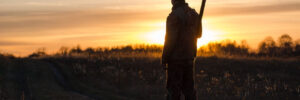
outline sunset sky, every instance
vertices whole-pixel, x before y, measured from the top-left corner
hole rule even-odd
[[[31,53],[41,47],[45,47],[48,52],[55,52],[62,46],[72,47],[80,44],[83,48],[88,47],[109,47],[130,44],[162,44],[165,32],[165,22],[166,18],[170,12],[172,6],[169,0],[0,0],[0,53],[11,53],[17,56],[23,56]],[[211,41],[218,41],[226,39],[237,40],[237,41],[246,40],[251,48],[255,49],[259,43],[267,36],[272,36],[276,41],[281,34],[289,34],[295,40],[300,38],[300,0],[207,0],[207,4],[204,16],[204,35],[199,41],[199,46]],[[202,0],[186,0],[189,4],[198,11]]]

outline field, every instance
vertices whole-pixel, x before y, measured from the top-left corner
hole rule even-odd
[[[160,57],[142,56],[106,57],[56,57],[35,58],[14,58],[0,57],[0,100],[88,100],[164,100],[166,94],[165,83],[165,72],[160,64]],[[300,62],[299,58],[269,58],[215,57],[198,57],[196,61],[196,80],[199,100],[287,100],[300,100]]]

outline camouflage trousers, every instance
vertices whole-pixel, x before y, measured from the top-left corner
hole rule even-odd
[[[192,61],[183,61],[168,63],[167,70],[167,85],[166,87],[168,92],[167,96],[167,100],[180,100],[181,94],[182,92],[183,96],[184,94],[185,100],[197,100],[197,95],[195,87],[194,79],[195,79],[194,71],[195,69],[194,65],[194,61],[190,60]]]

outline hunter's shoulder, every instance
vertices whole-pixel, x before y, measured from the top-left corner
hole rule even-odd
[[[168,16],[167,19],[170,20],[177,20],[179,17],[179,15],[177,11],[173,10]]]
[[[197,15],[199,14],[197,12],[194,8],[188,7],[186,11],[190,14]]]
[[[185,14],[184,9],[181,8],[183,7],[179,8],[176,8],[178,9],[172,10],[173,11],[169,14],[168,19],[171,20],[178,20],[183,19]]]
[[[168,15],[171,16],[178,16],[182,14],[184,14],[184,8],[183,7],[179,7],[179,8],[172,10],[172,12]]]
[[[193,14],[198,14],[196,10],[192,8],[190,8],[190,12],[195,13]]]

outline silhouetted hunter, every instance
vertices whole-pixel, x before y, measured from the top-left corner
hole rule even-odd
[[[162,57],[162,63],[167,69],[167,87],[168,92],[167,96],[167,100],[180,100],[181,93],[183,93],[185,97],[185,100],[197,100],[197,96],[194,81],[194,60],[196,56],[197,46],[197,38],[201,37],[202,31],[201,19],[195,10],[189,7],[185,0],[172,0],[173,7],[171,12],[167,18],[165,42]],[[199,14],[202,15],[203,13]]]

